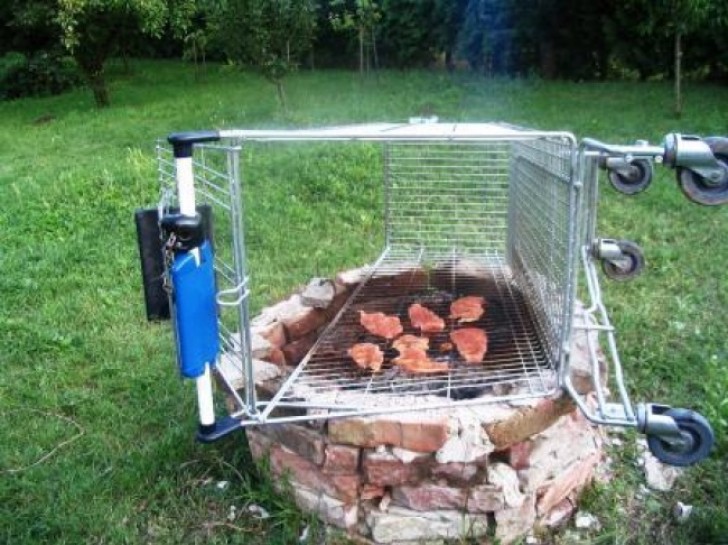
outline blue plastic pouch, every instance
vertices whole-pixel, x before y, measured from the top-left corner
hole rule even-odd
[[[179,365],[182,376],[189,378],[196,378],[204,374],[205,364],[214,365],[219,348],[219,343],[216,301],[215,277],[213,265],[214,259],[211,244],[206,240],[199,248],[199,264],[193,251],[182,253],[175,256],[171,270],[175,304],[175,322]]]

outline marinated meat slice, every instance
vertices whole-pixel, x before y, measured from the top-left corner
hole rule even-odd
[[[399,357],[393,359],[392,362],[400,367],[407,372],[415,374],[421,374],[441,372],[449,370],[447,363],[436,362],[429,359],[425,350],[415,347],[407,347],[402,350]]]
[[[450,308],[450,318],[457,319],[459,323],[472,322],[477,321],[485,313],[485,298],[478,296],[464,296],[452,302]]]
[[[450,337],[456,346],[459,353],[467,363],[481,363],[487,350],[487,336],[484,330],[477,328],[463,328],[455,330],[450,333]]]
[[[408,348],[418,348],[422,350],[427,350],[429,347],[429,339],[425,337],[420,337],[410,334],[406,334],[399,337],[394,341],[392,346],[401,353]]]
[[[381,312],[369,313],[360,310],[360,323],[369,333],[388,339],[393,339],[402,333],[403,329],[399,317],[395,316],[389,316]]]
[[[428,333],[435,333],[443,331],[445,328],[445,321],[436,314],[418,303],[415,303],[409,307],[408,313],[413,327],[418,328],[423,332]]]
[[[369,343],[359,343],[354,345],[348,350],[348,354],[354,361],[358,367],[364,370],[371,369],[376,372],[380,370],[384,360],[384,355],[377,344]]]

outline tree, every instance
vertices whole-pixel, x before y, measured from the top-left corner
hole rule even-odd
[[[118,49],[121,42],[130,38],[129,33],[139,32],[147,36],[158,37],[167,25],[182,32],[187,25],[195,7],[195,0],[57,0],[57,20],[61,27],[63,44],[68,48],[92,90],[97,107],[107,107],[110,103],[109,94],[104,72],[106,62]]]
[[[301,57],[311,49],[315,27],[315,15],[313,3],[308,0],[231,0],[216,14],[216,24],[218,36],[223,42],[227,57],[233,62],[259,69],[265,78],[275,85],[281,105],[285,110],[286,102],[283,81],[286,75],[297,68]]]
[[[354,0],[353,5],[345,0],[331,0],[331,6],[334,10],[329,17],[334,30],[345,31],[355,30],[358,36],[359,48],[359,70],[362,75],[369,66],[368,57],[370,49],[373,55],[375,69],[379,66],[376,39],[376,27],[381,17],[379,6],[374,0]]]

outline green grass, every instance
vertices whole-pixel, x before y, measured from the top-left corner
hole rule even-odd
[[[286,82],[291,111],[284,115],[277,106],[274,89],[256,76],[213,65],[198,79],[191,67],[172,62],[137,62],[133,74],[112,73],[112,108],[95,111],[89,92],[79,90],[57,97],[0,103],[0,346],[0,532],[0,543],[292,543],[308,520],[272,491],[267,480],[251,478],[239,436],[209,447],[194,443],[195,411],[192,385],[176,378],[169,326],[145,323],[132,218],[134,209],[157,201],[153,141],[175,130],[220,127],[264,127],[397,120],[431,110],[445,120],[499,120],[624,143],[641,137],[656,141],[666,132],[728,134],[728,88],[703,85],[688,86],[683,119],[670,118],[671,97],[669,84],[597,83],[582,84],[495,80],[421,72],[386,72],[366,81],[346,72],[297,73]],[[605,300],[617,327],[621,351],[634,397],[696,408],[711,418],[719,439],[712,459],[686,473],[672,493],[651,495],[647,501],[634,500],[640,478],[633,468],[632,441],[620,452],[616,483],[590,492],[585,506],[600,515],[605,529],[582,543],[721,543],[728,529],[728,425],[728,248],[728,209],[706,209],[689,203],[679,194],[669,173],[661,173],[646,193],[630,199],[604,188],[600,209],[602,235],[634,239],[644,247],[649,265],[645,275],[629,284],[604,284]],[[360,263],[375,254],[381,237],[381,212],[375,207],[379,189],[372,181],[379,158],[365,148],[321,156],[338,170],[324,180],[303,169],[294,185],[259,183],[260,199],[246,204],[255,223],[249,237],[256,307],[282,295],[313,274]],[[695,516],[683,527],[671,522],[670,507],[676,499],[696,505]],[[241,512],[249,502],[265,505],[274,516],[263,522],[243,514],[228,522],[231,504]],[[290,255],[289,249],[316,253],[306,229],[313,225],[323,244],[313,258],[315,271]],[[295,150],[276,164],[262,165],[266,180],[296,169]],[[54,455],[23,471],[9,472],[32,464],[60,444]],[[233,483],[223,491],[215,486],[221,479]],[[33,121],[49,114],[51,122],[37,124]],[[299,226],[284,231],[284,220]]]

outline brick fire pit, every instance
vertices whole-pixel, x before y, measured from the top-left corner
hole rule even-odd
[[[592,479],[602,456],[603,439],[600,430],[589,424],[566,396],[457,408],[262,426],[245,430],[254,459],[269,457],[271,471],[275,477],[286,476],[299,508],[314,513],[326,523],[376,544],[439,543],[464,537],[494,536],[506,545],[538,527],[559,525],[573,513],[579,493]],[[252,322],[254,367],[256,372],[256,388],[261,398],[270,397],[309,349],[361,279],[362,270],[339,274],[334,282],[312,282],[306,290],[262,311]],[[580,393],[591,391],[585,332],[576,331],[572,348],[572,377]],[[575,321],[584,320],[584,314],[577,309]],[[233,366],[223,357],[222,365]]]

